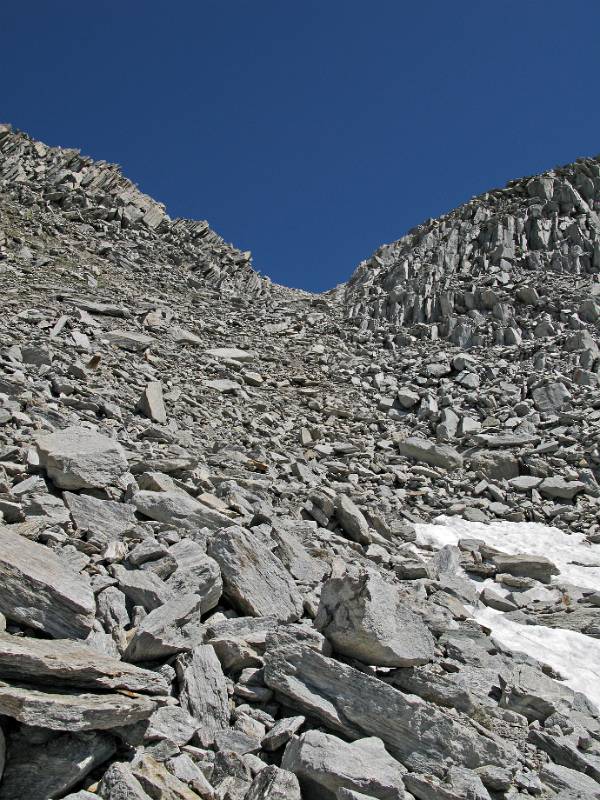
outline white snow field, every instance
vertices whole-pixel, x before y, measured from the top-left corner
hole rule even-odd
[[[417,543],[437,549],[449,544],[456,545],[461,538],[479,539],[508,554],[524,553],[545,556],[554,562],[561,572],[553,578],[553,583],[571,583],[585,589],[600,591],[600,545],[590,545],[580,533],[567,534],[556,528],[537,523],[492,522],[488,524],[471,522],[457,517],[441,517],[433,524],[417,524]],[[501,612],[482,605],[472,611],[474,619],[491,630],[493,639],[502,647],[514,651],[520,651],[550,666],[565,678],[564,683],[571,688],[584,694],[600,708],[600,641],[578,632],[535,625],[522,625],[509,619]],[[476,582],[479,588],[488,585],[503,593],[498,585],[490,581]]]

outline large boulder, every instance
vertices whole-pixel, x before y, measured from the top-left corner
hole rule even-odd
[[[82,427],[69,427],[63,430],[50,434],[38,434],[35,439],[41,465],[46,471],[49,477],[58,488],[72,490],[95,488],[104,488],[114,484],[129,469],[124,450],[119,443],[108,437]]]
[[[287,704],[318,720],[329,729],[351,740],[374,736],[382,739],[389,753],[410,769],[442,774],[446,760],[450,759],[471,769],[488,764],[502,765],[516,759],[516,750],[502,740],[422,699],[401,692],[379,679],[321,654],[308,645],[274,634],[267,638],[264,681]]]
[[[348,574],[328,580],[322,588],[315,627],[325,635],[337,652],[371,665],[394,667],[409,667],[425,664],[433,658],[434,648],[434,639],[423,621],[403,601],[397,588],[387,583],[376,572],[365,571],[357,575]]]
[[[95,602],[89,581],[76,572],[50,549],[10,531],[8,526],[0,526],[0,611],[9,619],[57,638],[86,638],[92,629],[95,612]]]
[[[302,614],[303,606],[302,598],[292,578],[278,558],[255,536],[245,529],[238,526],[231,526],[217,532],[210,541],[208,553],[220,565],[224,586],[224,594],[235,607],[245,614],[253,616],[263,616],[276,615],[281,621],[288,622],[298,620]]]
[[[319,800],[335,800],[339,788],[346,788],[358,791],[370,797],[385,800],[402,800],[405,796],[402,776],[406,771],[399,762],[388,753],[381,739],[374,737],[360,739],[351,743],[345,742],[339,738],[316,730],[312,730],[293,740],[287,745],[282,761],[282,767],[297,776],[305,796]]]

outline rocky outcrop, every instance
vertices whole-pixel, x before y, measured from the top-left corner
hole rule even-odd
[[[344,286],[319,296],[271,284],[252,269],[250,255],[228,245],[204,222],[169,219],[161,205],[141,193],[115,168],[0,126],[0,726],[0,800],[61,798],[75,800],[202,800],[425,798],[496,800],[595,796],[598,772],[600,415],[598,159],[587,159],[483,196],[378,251]]]

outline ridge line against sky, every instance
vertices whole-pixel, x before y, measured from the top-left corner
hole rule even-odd
[[[428,218],[443,215],[482,192],[600,151],[600,111],[595,101],[600,52],[595,41],[600,5],[577,0],[567,9],[556,0],[484,4],[428,2],[414,9],[389,0],[373,3],[305,0],[302,4],[240,1],[171,2],[168,15],[156,0],[132,0],[127,5],[103,1],[82,7],[73,0],[33,1],[25,7],[6,7],[0,32],[0,117],[48,144],[77,148],[94,159],[116,162],[139,189],[165,204],[169,215],[205,219],[228,241],[253,252],[255,267],[278,283],[318,291],[347,280],[358,262]]]

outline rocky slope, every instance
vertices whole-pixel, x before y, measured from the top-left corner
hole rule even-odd
[[[598,327],[600,316],[600,161],[591,158],[483,196],[381,249],[339,289],[320,296],[273,285],[252,269],[250,256],[227,244],[204,222],[169,219],[162,206],[140,192],[113,167],[0,127],[0,544],[0,765],[0,799],[90,798],[184,800],[188,798],[417,798],[425,800],[600,797],[600,725],[595,704],[600,684],[600,419]],[[580,664],[548,647],[567,642]]]

